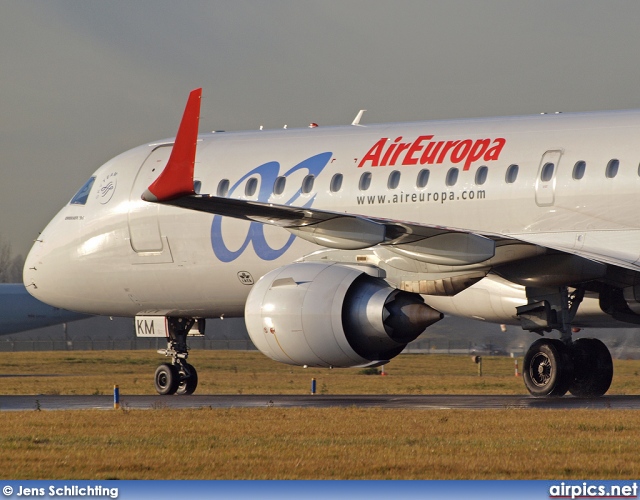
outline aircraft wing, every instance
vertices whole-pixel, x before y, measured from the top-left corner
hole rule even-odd
[[[422,224],[323,210],[217,197],[215,196],[192,194],[166,200],[156,200],[159,203],[282,227],[301,238],[326,247],[348,250],[364,249],[378,244],[398,246],[405,249],[429,254],[431,263],[447,265],[462,265],[478,263],[491,258],[495,252],[496,241],[504,240],[503,235],[477,234],[461,229],[430,224]]]

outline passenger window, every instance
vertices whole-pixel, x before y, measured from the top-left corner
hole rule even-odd
[[[483,185],[486,181],[488,173],[488,167],[486,166],[481,166],[481,168],[480,166],[476,172],[475,179],[476,186],[477,185]]]
[[[365,191],[369,189],[371,182],[372,174],[369,172],[365,172],[360,176],[359,187],[360,191]]]
[[[395,189],[398,187],[401,175],[400,171],[395,170],[394,169],[389,176],[387,187],[391,190]]]
[[[506,172],[505,179],[506,183],[510,184],[515,183],[516,180],[519,172],[519,167],[517,164],[513,164],[508,167],[508,168]]]
[[[330,188],[331,192],[335,193],[339,191],[340,191],[342,185],[343,179],[343,175],[339,173],[333,176],[331,181]]]
[[[418,174],[416,181],[416,185],[419,189],[423,189],[427,186],[430,174],[430,171],[427,169],[422,169]]]
[[[223,179],[219,182],[216,193],[218,197],[226,197],[228,193],[230,183],[228,179]]]
[[[194,191],[196,194],[200,194],[201,190],[202,182],[198,180],[194,180]]]
[[[285,189],[286,183],[286,177],[282,176],[280,176],[275,179],[273,190],[273,194],[277,196],[282,195]]]
[[[550,162],[546,162],[548,163],[545,163],[542,169],[540,178],[543,182],[547,182],[551,180],[553,176],[555,167],[554,163]]]
[[[314,185],[315,177],[314,175],[310,174],[303,179],[302,186],[301,190],[303,194],[309,194],[312,190]]]
[[[245,196],[250,197],[254,196],[257,190],[258,182],[257,178],[253,177],[251,177],[247,182],[245,186]]]
[[[70,201],[70,204],[79,205],[85,205],[96,177],[91,177],[78,191],[73,197]]]
[[[613,178],[617,176],[619,165],[619,160],[615,159],[613,159],[608,162],[605,173],[607,178]]]
[[[458,179],[459,169],[454,167],[453,167],[449,169],[449,170],[446,177],[446,185],[450,187],[455,185],[456,184]]]
[[[586,162],[584,161],[578,161],[574,166],[572,176],[574,180],[579,180],[583,178],[586,170]]]

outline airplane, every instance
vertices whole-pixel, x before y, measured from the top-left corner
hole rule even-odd
[[[254,346],[274,360],[300,366],[331,367],[377,366],[386,363],[445,314],[521,327],[540,336],[525,353],[523,372],[525,387],[535,397],[602,396],[610,387],[614,369],[608,348],[598,338],[573,338],[582,328],[627,326],[640,324],[640,196],[640,147],[640,110],[362,125],[360,113],[352,125],[293,129],[198,133],[202,88],[190,93],[176,137],[143,145],[119,155],[99,168],[46,227],[27,256],[23,279],[30,293],[46,303],[87,314],[136,317],[137,335],[167,337],[167,348],[158,352],[172,359],[156,368],[155,387],[159,394],[192,394],[197,388],[197,371],[188,361],[187,335],[203,331],[206,318],[243,316]]]
[[[0,335],[5,335],[69,322],[87,318],[87,315],[61,309],[41,302],[28,293],[23,284],[19,283],[14,284],[4,283],[0,285]]]

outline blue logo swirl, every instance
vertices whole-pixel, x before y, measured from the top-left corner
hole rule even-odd
[[[223,216],[215,215],[212,223],[211,234],[211,242],[214,253],[221,262],[231,262],[241,256],[251,243],[256,254],[260,259],[268,261],[274,260],[283,255],[293,243],[295,236],[291,235],[285,244],[279,248],[272,248],[266,241],[263,224],[255,221],[250,223],[247,237],[237,250],[231,250],[226,246],[222,233],[222,224]],[[274,161],[266,163],[255,168],[243,176],[230,188],[227,196],[232,196],[234,192],[244,181],[253,176],[260,177],[258,197],[257,201],[267,202],[272,193],[273,186],[280,170],[280,164]],[[305,160],[283,173],[284,178],[300,170],[307,170],[309,174],[317,177],[327,165],[332,155],[330,151],[309,158]],[[290,205],[296,201],[301,195],[301,187],[285,204]],[[302,207],[309,208],[313,203],[315,195]]]

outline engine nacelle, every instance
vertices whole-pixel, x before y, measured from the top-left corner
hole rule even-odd
[[[386,362],[397,355],[430,325],[441,319],[443,315],[424,303],[420,295],[402,291],[389,286],[383,279],[369,275],[371,268],[312,262],[303,262],[289,265],[273,270],[261,278],[254,286],[248,297],[245,308],[245,321],[249,335],[257,348],[272,359],[289,364],[322,367],[348,367]]]

